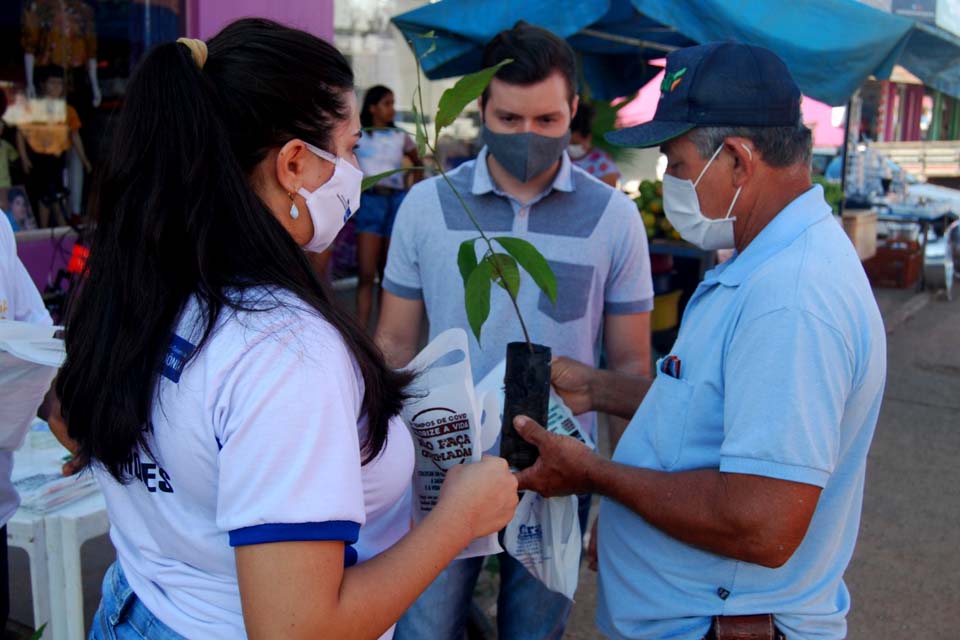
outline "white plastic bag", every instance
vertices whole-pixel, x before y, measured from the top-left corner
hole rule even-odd
[[[63,341],[52,338],[55,327],[2,319],[0,323],[0,450],[12,451],[20,447],[25,439],[27,431],[64,357]]]
[[[522,564],[549,589],[562,594],[572,600],[578,583],[582,543],[579,519],[579,501],[577,496],[545,498],[532,491],[525,491],[515,514],[504,533],[504,546],[507,552]],[[581,431],[579,423],[559,396],[551,388],[546,429],[553,433],[574,437],[593,449],[594,444],[589,435]],[[499,405],[503,407],[505,360],[490,372],[477,386],[478,393],[498,393]]]
[[[484,450],[492,445],[498,435],[500,410],[496,394],[488,393],[478,398],[473,385],[467,337],[462,329],[457,328],[442,332],[406,367],[418,374],[412,390],[414,397],[405,404],[401,415],[413,435],[416,452],[416,460],[413,482],[413,522],[420,522],[437,503],[441,486],[447,470],[456,465],[480,460]],[[494,554],[503,551],[495,533],[472,542],[457,558],[464,558]]]
[[[521,499],[514,517],[505,530],[504,543],[507,552],[517,560],[549,589],[562,594],[572,600],[577,587],[582,544],[578,513],[578,496],[545,498],[532,491],[526,491]]]

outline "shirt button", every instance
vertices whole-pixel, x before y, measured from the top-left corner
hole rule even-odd
[[[519,214],[522,218],[526,216],[528,212],[528,208],[527,207],[523,207],[519,210]]]

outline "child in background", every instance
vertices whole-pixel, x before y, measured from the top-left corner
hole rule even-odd
[[[30,209],[29,202],[26,193],[20,188],[13,187],[8,191],[7,198],[9,205],[5,212],[8,219],[14,231],[28,230],[37,228],[37,223]]]

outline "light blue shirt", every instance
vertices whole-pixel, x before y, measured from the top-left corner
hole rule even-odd
[[[618,445],[613,460],[631,466],[670,471],[712,468],[725,472],[769,477],[822,487],[821,495],[808,531],[796,552],[783,567],[772,569],[694,548],[660,531],[617,502],[605,499],[601,505],[598,627],[612,638],[671,638],[697,640],[707,633],[711,616],[774,613],[778,625],[791,640],[844,638],[850,598],[842,577],[853,552],[860,519],[866,459],[879,412],[886,373],[885,331],[872,291],[856,253],[816,185],[784,208],[741,253],[708,273],[687,306],[672,354],[681,358],[679,379],[658,371],[656,379]]]
[[[635,204],[627,196],[574,167],[565,152],[557,175],[549,188],[528,203],[522,203],[499,189],[488,173],[486,147],[475,161],[465,163],[447,175],[489,236],[521,237],[534,245],[548,261],[558,281],[557,303],[553,305],[524,271],[517,301],[532,340],[551,347],[553,355],[564,355],[588,363],[598,363],[604,316],[645,312],[653,308],[653,290],[646,236]],[[479,236],[456,195],[439,176],[419,183],[410,190],[397,214],[385,270],[384,289],[406,299],[423,299],[432,339],[452,326],[468,331],[473,379],[477,383],[505,358],[507,342],[524,340],[522,331],[507,293],[495,285],[491,293],[491,311],[478,342],[471,332],[464,307],[464,287],[456,264],[460,243]],[[580,416],[582,428],[595,437],[595,415]],[[481,240],[475,244],[480,257]]]

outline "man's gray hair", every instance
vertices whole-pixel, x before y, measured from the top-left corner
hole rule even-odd
[[[773,167],[782,168],[802,163],[810,166],[812,151],[812,131],[801,122],[793,127],[727,127],[711,126],[694,128],[689,135],[689,139],[694,143],[702,159],[709,159],[727,137],[742,137],[751,140],[756,150],[759,150],[765,163]]]

